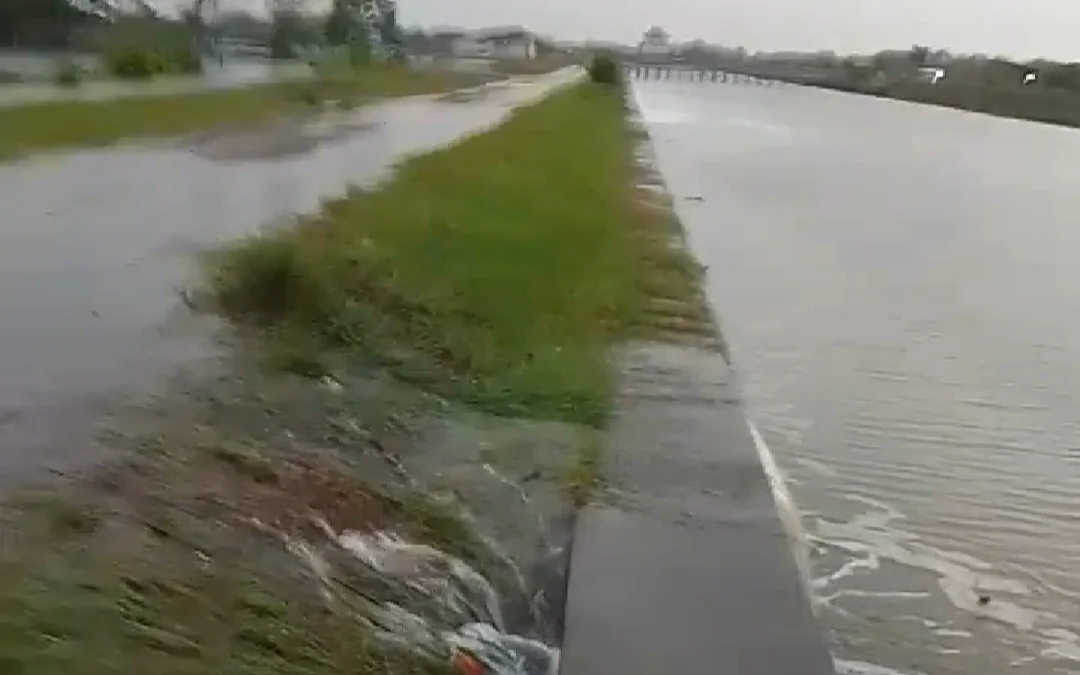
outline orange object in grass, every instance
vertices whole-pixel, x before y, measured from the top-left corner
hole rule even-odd
[[[482,664],[473,656],[463,651],[457,651],[451,659],[451,664],[456,670],[464,675],[485,675],[485,670]]]

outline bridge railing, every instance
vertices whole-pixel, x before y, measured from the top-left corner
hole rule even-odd
[[[781,79],[725,69],[700,68],[689,66],[677,66],[627,63],[623,65],[624,74],[628,79],[639,80],[663,80],[701,82],[729,84],[750,84],[762,86],[772,86],[785,83]]]

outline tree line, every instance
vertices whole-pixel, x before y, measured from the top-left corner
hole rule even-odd
[[[150,5],[139,3],[136,11],[121,16],[108,0],[84,0],[79,10],[68,0],[0,0],[0,48],[90,48],[118,22],[126,22],[149,34],[165,24],[185,30],[192,42],[204,49],[210,48],[220,37],[237,38],[266,45],[276,57],[289,58],[304,48],[324,46],[348,49],[352,61],[369,59],[374,51],[393,59],[402,56],[404,40],[398,24],[396,0],[333,0],[328,12],[316,13],[310,0],[266,0],[263,16],[240,12],[220,12],[218,0],[187,0],[178,18],[160,17]]]

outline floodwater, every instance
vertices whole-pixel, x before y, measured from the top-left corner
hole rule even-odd
[[[814,587],[843,673],[948,675],[958,673],[1047,675],[1080,671],[1080,316],[1080,228],[1080,132],[1059,128],[793,86],[769,87],[674,82],[636,82],[634,93],[655,142],[659,162],[699,258],[709,268],[708,291],[733,354],[751,416],[789,477],[816,551]]]
[[[125,388],[146,386],[171,369],[194,359],[205,347],[193,338],[187,322],[178,330],[170,317],[181,313],[177,289],[188,281],[194,253],[207,245],[249,233],[290,214],[314,211],[322,200],[343,195],[349,185],[368,186],[386,177],[392,164],[409,154],[429,151],[496,124],[514,107],[532,100],[576,74],[563,72],[548,77],[489,86],[485,94],[467,102],[441,102],[431,97],[396,100],[364,108],[346,120],[297,123],[231,137],[203,137],[41,157],[0,166],[0,392],[0,477],[11,478],[57,459],[69,460],[85,448],[60,441],[72,426],[73,438],[82,438],[95,413],[91,401]],[[41,453],[61,445],[58,459]]]

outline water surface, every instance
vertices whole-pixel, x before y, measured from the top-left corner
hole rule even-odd
[[[296,62],[282,62],[253,57],[231,56],[222,63],[212,59],[205,59],[203,73],[198,75],[161,77],[151,81],[129,81],[89,78],[77,87],[59,87],[53,81],[61,58],[69,58],[89,73],[100,69],[99,59],[95,55],[85,54],[68,57],[48,54],[4,51],[0,49],[0,72],[11,72],[25,78],[25,82],[0,84],[0,108],[5,107],[61,100],[93,101],[136,96],[172,95],[216,89],[246,86],[310,76],[311,70],[307,64]]]
[[[5,211],[0,227],[0,369],[0,478],[43,463],[38,448],[57,446],[57,429],[96,414],[84,399],[144,385],[171,368],[190,361],[200,347],[187,330],[173,331],[169,316],[182,313],[176,289],[188,281],[194,253],[211,244],[240,236],[287,216],[316,210],[322,200],[343,195],[349,185],[369,186],[387,176],[390,166],[409,154],[429,151],[498,123],[513,107],[535,99],[568,76],[566,72],[540,79],[487,87],[487,94],[465,102],[441,102],[432,96],[402,99],[368,107],[349,119],[270,127],[233,136],[155,142],[94,151],[52,155],[0,166],[0,203]]]
[[[815,593],[826,602],[823,613],[845,672],[968,673],[1072,673],[1080,668],[1080,453],[1080,274],[1074,260],[1080,239],[1080,134],[1072,130],[804,88],[638,81],[634,88],[697,255],[709,268],[709,293],[730,344],[754,420],[791,479],[817,549]]]

